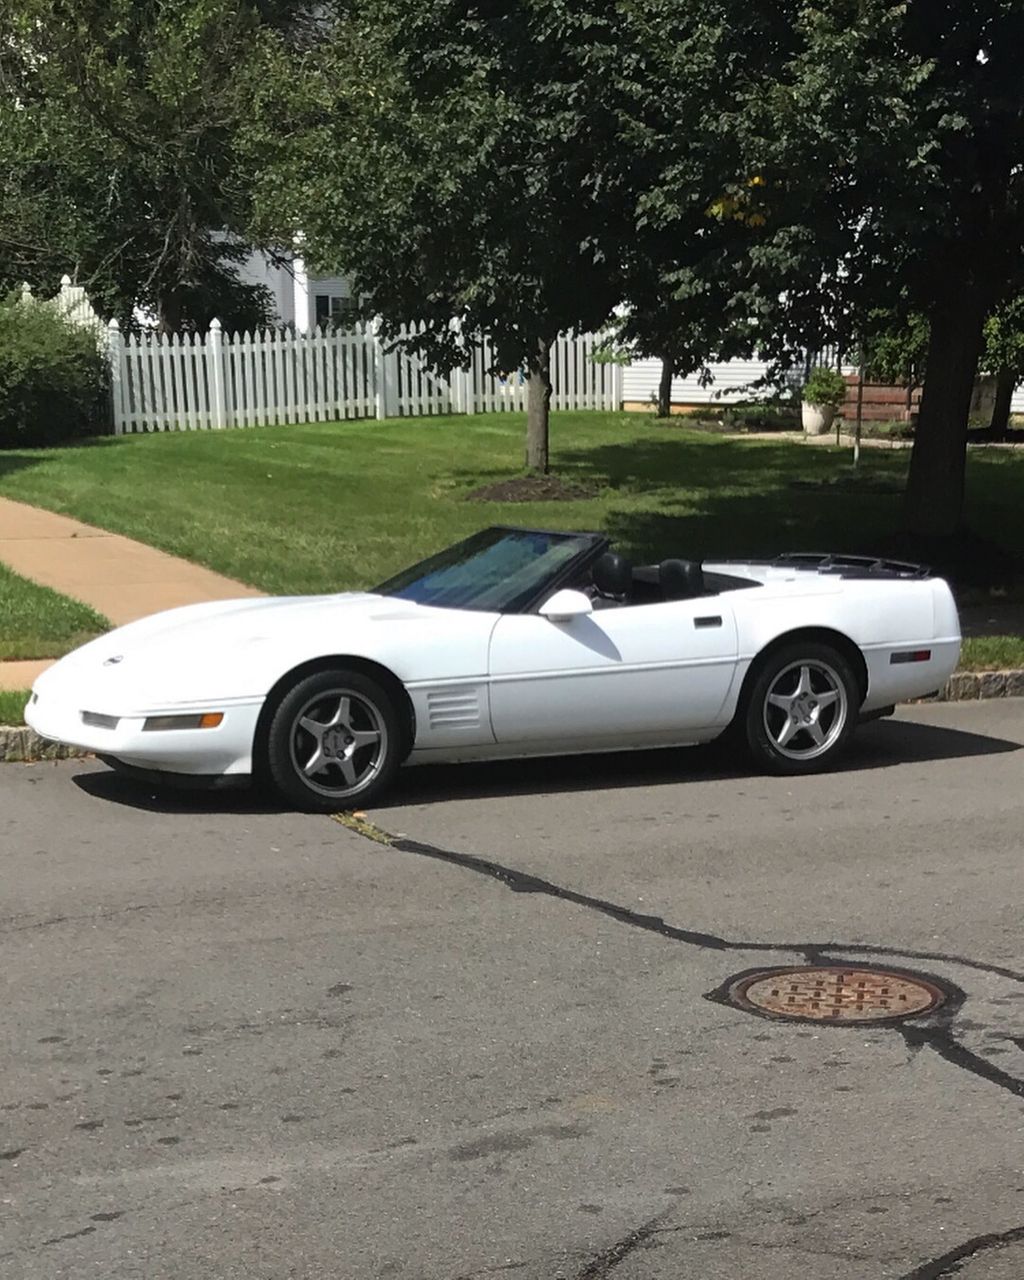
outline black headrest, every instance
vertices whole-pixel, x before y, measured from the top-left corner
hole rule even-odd
[[[612,596],[626,596],[632,591],[632,564],[619,554],[610,551],[605,553],[595,562],[592,573],[594,585],[601,594]]]
[[[678,559],[669,559],[662,562],[659,568],[659,581],[665,600],[682,599],[698,597],[705,592],[705,584],[701,566],[696,562]]]

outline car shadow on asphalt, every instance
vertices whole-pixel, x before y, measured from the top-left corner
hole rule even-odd
[[[372,806],[377,811],[413,804],[654,786],[751,777],[750,767],[719,743],[704,746],[451,765],[423,765],[402,771],[390,796]],[[859,728],[848,753],[833,772],[848,773],[894,766],[999,754],[1020,750],[1022,743],[940,726],[898,720],[873,722]],[[244,815],[277,814],[288,811],[272,795],[250,789],[199,791],[155,786],[107,771],[88,771],[74,775],[73,783],[92,798],[154,813],[177,814],[223,813]]]
[[[752,777],[752,770],[737,751],[717,742],[704,746],[446,766],[423,766],[403,771],[391,796],[373,806],[378,809],[451,800],[652,786],[747,778]],[[861,726],[845,758],[830,772],[849,773],[893,766],[1005,753],[1020,750],[1024,744],[970,732],[901,721],[883,721]]]
[[[279,815],[292,811],[274,795],[250,786],[211,789],[170,783],[164,785],[127,776],[105,767],[76,773],[71,780],[77,788],[94,799],[156,814],[196,814]]]

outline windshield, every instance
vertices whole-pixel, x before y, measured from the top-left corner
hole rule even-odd
[[[375,593],[433,606],[495,612],[512,612],[525,606],[543,588],[546,581],[596,544],[592,536],[494,528],[481,532],[404,571],[375,589]]]

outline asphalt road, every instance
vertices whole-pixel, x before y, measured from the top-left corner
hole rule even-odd
[[[384,845],[328,819],[271,812],[248,797],[167,797],[120,781],[93,763],[0,767],[0,957],[6,993],[0,1011],[0,1264],[10,1280],[348,1280],[516,1276],[518,1280],[940,1280],[1018,1280],[1024,1273],[1024,951],[1020,899],[1024,809],[1024,702],[922,707],[864,729],[846,770],[823,778],[787,781],[730,772],[708,751],[409,772],[394,806],[368,816],[398,844]],[[896,1029],[771,1022],[704,997],[750,966],[872,958],[935,975],[964,992],[962,1008]]]

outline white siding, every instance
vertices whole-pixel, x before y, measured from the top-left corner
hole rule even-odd
[[[317,327],[316,306],[316,296],[326,296],[332,299],[347,299],[351,297],[351,287],[349,282],[346,278],[338,277],[324,277],[310,275],[308,279],[307,294],[308,315],[307,328],[311,331]]]
[[[238,264],[235,271],[244,284],[264,285],[269,289],[273,298],[278,323],[289,324],[294,321],[294,288],[292,274],[288,267],[275,265],[262,252],[254,251],[242,262]]]
[[[764,362],[735,360],[710,366],[715,379],[707,386],[702,386],[697,376],[672,379],[672,402],[681,404],[736,403],[744,399],[764,398],[772,393],[770,388],[742,390],[765,375],[768,366]],[[623,369],[623,399],[627,402],[655,403],[661,372],[661,361],[654,359],[636,360]]]
[[[332,298],[347,298],[351,296],[350,284],[345,278],[305,276],[304,265],[301,258],[293,258],[288,265],[277,265],[259,251],[253,251],[235,269],[243,283],[263,285],[269,289],[273,298],[278,323],[286,325],[295,324],[300,332],[308,332],[316,327],[315,300],[317,295],[326,295]]]
[[[323,277],[311,275],[309,279],[310,283],[310,294],[319,293],[334,297],[347,298],[351,296],[351,289],[347,279],[340,277]]]

